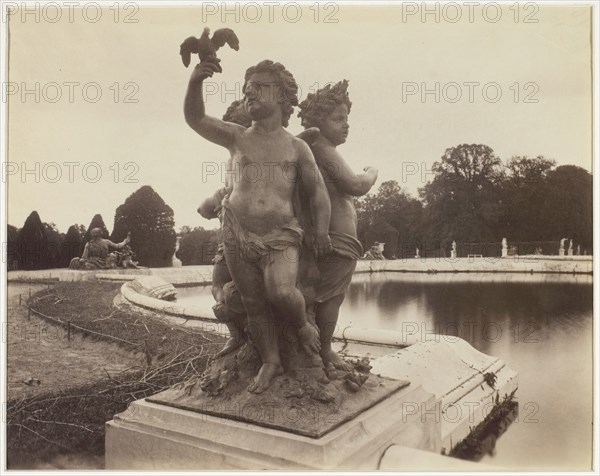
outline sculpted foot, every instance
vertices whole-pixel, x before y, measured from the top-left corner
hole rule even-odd
[[[299,329],[298,334],[301,346],[305,353],[310,356],[311,355],[319,352],[321,347],[318,329],[307,322],[303,327]]]
[[[269,387],[271,383],[273,378],[284,373],[281,364],[264,363],[260,369],[252,384],[248,387],[248,391],[258,394],[263,392]]]
[[[244,342],[243,339],[236,339],[232,337],[228,339],[223,348],[219,352],[215,354],[214,358],[217,358],[225,355],[236,350],[242,346]]]
[[[326,368],[331,363],[335,368],[339,370],[348,371],[348,372],[353,370],[353,366],[342,359],[336,352],[331,349],[327,351],[321,353],[321,357]]]

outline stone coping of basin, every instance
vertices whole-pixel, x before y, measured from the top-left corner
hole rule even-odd
[[[121,294],[128,302],[141,307],[147,309],[170,315],[174,315],[186,319],[194,319],[206,321],[216,321],[215,317],[206,316],[201,308],[197,306],[189,305],[185,306],[176,302],[165,301],[140,294],[133,289],[130,282],[126,282],[121,287]]]
[[[389,271],[396,272],[439,273],[546,273],[589,274],[593,273],[593,256],[558,257],[518,256],[512,256],[504,258],[491,257],[487,258],[421,258],[373,261],[358,261],[355,273],[368,273]]]
[[[420,386],[436,396],[436,415],[441,424],[440,433],[441,448],[446,454],[469,434],[475,426],[486,419],[493,407],[511,397],[518,388],[518,374],[508,366],[502,359],[482,353],[461,338],[455,338],[451,341],[442,335],[435,335],[433,339],[385,355],[371,361],[372,373],[395,379],[407,379],[411,381],[411,385]],[[492,386],[486,381],[486,373],[496,376]],[[417,408],[406,408],[406,412],[417,412]]]
[[[417,343],[443,339],[449,342],[456,341],[459,337],[443,336],[429,332],[424,332],[419,326],[408,327],[402,331],[398,331],[382,329],[348,326],[343,328],[337,328],[333,337],[338,340],[381,345],[393,347],[406,347]],[[137,293],[128,282],[122,285],[121,293],[125,300],[134,305],[163,314],[178,317],[185,320],[196,320],[219,324],[214,316],[207,316],[204,310],[198,306],[179,304],[175,302],[165,301]]]
[[[368,273],[388,271],[394,272],[433,273],[540,273],[593,274],[593,256],[531,256],[511,256],[504,258],[418,258],[376,261],[362,260],[358,261],[355,273]],[[131,280],[134,275],[158,275],[176,286],[210,284],[212,280],[212,265],[195,265],[186,267],[129,269],[93,270],[48,269],[44,270],[16,270],[7,272],[7,281],[29,281],[42,280],[77,281],[99,279],[122,281]]]

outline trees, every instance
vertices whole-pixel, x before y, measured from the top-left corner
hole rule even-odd
[[[19,265],[19,269],[30,270],[46,268],[46,257],[48,253],[48,239],[43,225],[37,211],[33,211],[28,217],[18,235],[16,243],[16,255]]]
[[[81,244],[80,253],[82,253],[85,246],[91,239],[91,230],[95,228],[100,228],[102,231],[102,238],[108,238],[109,234],[106,226],[101,215],[96,213],[92,219],[85,233]],[[80,230],[84,226],[79,225]]]
[[[141,265],[151,267],[162,267],[171,266],[173,253],[175,249],[176,235],[174,228],[174,212],[150,186],[143,186],[127,198],[123,204],[116,209],[113,232],[110,239],[115,242],[121,242],[131,231],[131,241],[130,245]]]
[[[423,236],[430,245],[443,246],[453,241],[476,242],[498,241],[497,230],[502,207],[500,190],[503,174],[500,160],[489,146],[478,144],[462,144],[446,150],[440,161],[433,164],[432,170],[435,174],[434,179],[419,190],[425,209],[423,225]]]
[[[69,226],[69,228],[61,245],[60,262],[60,267],[65,268],[69,266],[71,260],[76,257],[80,257],[81,253],[81,246],[82,240],[80,232],[80,226],[76,225]]]
[[[355,200],[358,222],[358,237],[366,248],[370,247],[375,241],[386,242],[385,251],[386,257],[399,256],[398,247],[414,255],[414,249],[420,240],[420,232],[422,205],[419,201],[407,194],[395,180],[391,180],[381,183],[376,194],[370,194]]]
[[[212,260],[217,250],[218,244],[217,230],[206,230],[200,226],[193,229],[189,227],[182,227],[180,235],[181,237],[179,249],[177,255],[184,266],[189,265],[207,265],[212,264]]]
[[[6,250],[7,254],[7,270],[14,270],[18,269],[17,244],[19,230],[15,227],[11,225],[7,225],[7,246]]]
[[[64,238],[64,234],[60,233],[55,223],[52,222],[48,223],[43,223],[44,230],[46,234],[48,245],[45,261],[45,268],[54,268],[61,267],[61,244]]]
[[[551,239],[546,236],[541,236],[544,229],[543,207],[549,193],[547,181],[548,174],[555,165],[555,161],[541,156],[531,158],[524,156],[514,156],[507,162],[506,173],[502,185],[502,197],[503,211],[499,225],[499,235],[510,237],[513,242],[524,241],[526,242]]]
[[[543,217],[541,226],[545,234],[553,240],[559,240],[563,238],[573,239],[575,246],[580,243],[582,252],[585,248],[590,254],[593,247],[593,180],[592,175],[582,168],[571,165],[565,165],[548,172],[546,179],[544,198],[540,213]]]

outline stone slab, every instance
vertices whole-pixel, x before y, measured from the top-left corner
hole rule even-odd
[[[435,401],[434,396],[422,388],[409,385],[319,438],[312,438],[285,431],[152,403],[144,399],[132,403],[128,409],[106,424],[106,469],[115,470],[133,469],[138,470],[210,470],[221,469],[244,470],[376,469],[383,454],[390,444],[398,444],[430,451],[439,451],[439,423],[430,417]],[[411,408],[416,404],[423,412],[407,412],[405,408]],[[303,418],[301,409],[293,418],[297,420]]]
[[[356,393],[345,388],[343,380],[332,381],[326,385],[316,384],[323,393],[320,398],[332,400],[328,402],[316,400],[307,396],[298,396],[289,393],[289,388],[296,383],[299,391],[300,381],[285,376],[277,377],[271,386],[266,392],[257,395],[246,391],[247,382],[243,383],[227,395],[211,396],[201,391],[198,384],[191,391],[182,385],[171,388],[147,399],[150,402],[223,418],[246,422],[256,425],[285,431],[313,438],[321,437],[385,399],[390,397],[399,390],[409,385],[410,381],[393,379],[371,375]],[[304,418],[294,418],[299,412],[303,414]]]

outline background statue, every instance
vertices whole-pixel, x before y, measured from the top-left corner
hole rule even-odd
[[[564,256],[565,250],[565,244],[566,238],[562,238],[560,241],[559,252],[559,256]]]
[[[503,257],[507,257],[508,255],[508,246],[507,239],[505,238],[502,239],[502,243],[501,256]]]
[[[121,251],[117,251],[113,252],[117,259],[116,265],[117,267],[138,269],[138,263],[135,259],[135,255],[130,246],[126,244]]]
[[[385,243],[375,242],[371,247],[365,254],[363,258],[371,260],[386,260],[385,256],[383,255],[383,251]]]
[[[102,238],[102,230],[99,228],[95,228],[90,231],[91,237],[90,241],[86,244],[81,258],[73,258],[70,263],[69,268],[74,269],[109,269],[118,267],[119,263],[119,257],[113,251],[123,250],[127,247],[131,253],[131,249],[127,246],[130,242],[130,232],[123,242],[117,244],[108,239]]]
[[[452,242],[451,253],[451,258],[453,259],[457,258],[457,246],[456,241],[454,241]]]

